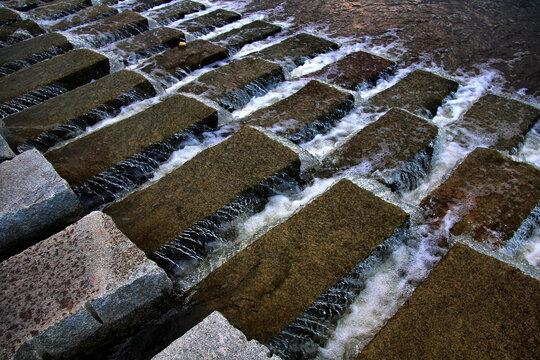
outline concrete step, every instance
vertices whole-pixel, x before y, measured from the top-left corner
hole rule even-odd
[[[351,90],[356,90],[358,86],[365,83],[374,85],[379,78],[392,72],[396,65],[393,61],[367,53],[360,51],[348,55],[334,63],[330,64],[318,71],[305,75],[304,77],[317,79]]]
[[[16,21],[6,25],[0,26],[0,47],[4,47],[9,46],[21,41],[26,40],[38,35],[44,34],[45,32],[37,23],[31,20],[24,20],[20,21]]]
[[[0,96],[0,117],[4,117],[44,101],[50,98],[104,76],[109,73],[109,58],[88,49],[77,49],[37,64],[0,78],[0,86],[3,90]]]
[[[216,10],[206,14],[183,22],[177,25],[176,27],[189,33],[194,36],[201,36],[206,34],[217,28],[218,28],[238,20],[242,17],[240,14],[231,11],[220,9]]]
[[[464,245],[458,243],[451,250],[373,340],[362,351],[357,359],[431,359],[500,358],[517,359],[534,358],[534,344],[539,341],[540,323],[537,314],[540,290],[540,282],[523,274],[518,270],[488,256],[478,253]]]
[[[22,19],[18,13],[9,9],[5,8],[0,8],[0,26],[2,26],[10,24],[16,21],[18,21],[22,20]]]
[[[73,45],[62,35],[57,33],[50,33],[23,41],[8,47],[0,48],[0,76],[4,76],[34,64],[64,53],[73,49]]]
[[[190,0],[180,2],[176,2],[165,7],[161,8],[157,10],[153,10],[147,15],[162,25],[165,25],[171,22],[182,19],[186,15],[200,11],[206,9],[206,5]]]
[[[61,176],[73,186],[82,184],[92,176],[102,172],[121,160],[143,150],[151,144],[164,142],[173,135],[185,130],[189,127],[198,124],[203,124],[210,128],[215,128],[217,124],[217,111],[205,105],[194,99],[179,95],[175,95],[137,114],[91,133],[60,148],[50,151],[45,155]]]
[[[171,0],[138,0],[135,4],[131,9],[132,11],[141,12],[149,9],[159,5],[165,4],[171,2]]]
[[[215,70],[206,73],[202,75],[195,80],[180,88],[178,92],[194,93],[192,94],[201,95],[217,103],[221,106],[230,111],[238,109],[248,103],[253,96],[265,94],[271,87],[284,80],[283,69],[277,64],[263,60],[247,57],[230,63]]]
[[[504,157],[498,151],[482,148],[478,148],[471,153],[465,159],[446,181],[420,202],[427,218],[442,224],[449,215],[453,220],[453,224],[450,230],[454,235],[468,234],[475,240],[500,246],[505,244],[513,235],[534,208],[540,199],[540,170],[528,164],[515,162]]]
[[[256,20],[239,28],[235,29],[209,39],[213,42],[228,49],[232,52],[235,52],[244,46],[251,43],[265,39],[276,34],[281,31],[281,27],[261,20]]]
[[[79,358],[105,342],[114,342],[123,331],[133,331],[161,312],[166,296],[171,290],[171,283],[163,271],[151,261],[123,234],[118,230],[111,219],[102,213],[94,212],[62,231],[0,264],[0,282],[3,295],[0,300],[0,312],[2,319],[0,326],[0,357],[21,359],[63,358]],[[39,274],[39,283],[34,282]]]
[[[450,126],[457,133],[454,140],[466,146],[485,145],[489,144],[491,148],[504,151],[515,152],[523,141],[526,134],[534,125],[540,117],[540,110],[524,103],[491,94],[488,94],[479,99],[466,113],[463,117]]]
[[[424,70],[415,70],[395,85],[377,94],[369,99],[369,103],[378,108],[383,108],[399,107],[421,116],[430,118],[434,116],[445,98],[457,90],[459,84],[454,81],[444,78]]]
[[[352,94],[346,93],[319,81],[313,80],[294,94],[272,105],[254,112],[246,119],[247,123],[268,128],[279,135],[287,137],[296,143],[309,141],[318,133],[323,132],[329,128],[338,120],[354,107],[354,98]]]
[[[85,8],[70,16],[62,19],[54,24],[50,25],[50,30],[55,31],[62,31],[94,21],[113,15],[118,13],[118,10],[112,7],[105,5],[96,5],[86,8]]]
[[[27,11],[26,14],[33,18],[43,20],[54,20],[62,18],[92,5],[92,2],[89,0],[55,0],[50,2],[45,3],[38,6],[34,9]]]
[[[119,202],[111,205],[104,211],[112,216],[119,227],[142,249],[147,253],[155,251],[162,245],[174,239],[179,233],[232,201],[237,195],[254,187],[260,180],[295,164],[300,165],[297,154],[254,129],[246,127],[227,140],[200,153],[192,159],[148,188],[131,194]],[[174,223],[169,222],[170,218],[175,218]],[[151,215],[147,210],[152,209]]]
[[[106,117],[117,115],[120,111],[121,107],[129,104],[155,95],[156,93],[153,87],[147,79],[141,75],[130,71],[122,70],[106,76],[18,113],[11,115],[4,119],[7,140],[15,148],[20,147],[24,149],[30,147],[35,147],[44,152],[52,146],[63,140],[70,139],[83,132],[86,127],[93,125]]]
[[[421,176],[429,172],[431,165],[431,157],[433,150],[433,145],[438,133],[437,127],[424,119],[400,109],[393,108],[375,122],[368,125],[351,138],[326,159],[323,166],[334,171],[343,171],[353,168],[355,172],[365,176],[372,175],[395,191],[406,189],[410,190],[416,187]]]
[[[16,10],[24,12],[32,9],[42,4],[52,1],[53,0],[5,0],[7,1],[2,1],[2,4],[7,7]]]
[[[391,235],[395,228],[404,225],[409,216],[398,208],[381,200],[368,191],[358,187],[347,180],[342,180],[329,190],[302,209],[285,222],[273,228],[209,275],[189,294],[191,311],[203,317],[216,310],[221,312],[233,325],[246,334],[249,339],[256,339],[265,345],[288,324],[298,316],[323,292],[343,277],[360,260],[368,256],[373,248]]]

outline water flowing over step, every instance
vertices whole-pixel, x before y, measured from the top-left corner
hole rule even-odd
[[[175,27],[186,31],[194,36],[201,36],[209,33],[216,28],[218,28],[241,19],[241,15],[231,11],[220,9],[216,10],[201,16],[182,22],[175,26]]]
[[[235,52],[244,46],[251,43],[265,39],[276,34],[282,30],[280,26],[268,23],[260,20],[257,20],[241,27],[211,38],[211,41],[219,45],[227,48],[231,52]]]
[[[92,5],[91,0],[56,0],[40,5],[34,9],[27,11],[26,14],[33,18],[44,20],[55,20],[69,15]]]
[[[14,22],[22,20],[19,14],[16,12],[6,8],[0,8],[0,26],[2,26],[10,24]]]
[[[445,98],[450,95],[458,89],[458,83],[423,70],[415,70],[395,85],[377,94],[369,99],[369,103],[376,107],[383,108],[399,107],[409,111],[417,115],[429,118],[434,116]]]
[[[87,126],[93,125],[104,118],[117,115],[123,106],[155,95],[156,93],[153,87],[147,79],[141,75],[133,72],[123,70],[106,76],[54,98],[3,119],[7,132],[6,136],[9,143],[15,148],[25,149],[32,146],[45,151],[60,141],[70,139],[83,132]]]
[[[496,151],[483,148],[478,148],[470,153],[446,181],[421,201],[421,207],[429,220],[440,222],[449,216],[454,220],[450,230],[453,235],[469,234],[474,240],[501,246],[507,242],[535,207],[540,199],[540,170],[528,164],[511,161]]]
[[[84,9],[72,15],[62,19],[54,24],[50,25],[50,30],[55,31],[63,31],[68,29],[104,18],[118,13],[118,10],[112,7],[105,5],[96,5]]]
[[[368,191],[358,187],[347,180],[342,180],[324,194],[313,201],[285,222],[272,229],[205,278],[192,292],[190,302],[193,307],[192,311],[203,318],[215,310],[222,312],[225,317],[248,337],[266,344],[288,324],[303,312],[322,293],[348,273],[357,262],[367,256],[373,248],[391,235],[395,228],[403,226],[408,221],[408,215],[398,208],[381,200]]]
[[[139,0],[134,4],[136,5],[131,8],[132,11],[141,12],[152,8],[159,5],[165,4],[171,2],[171,0]]]
[[[272,105],[254,112],[245,119],[247,123],[268,128],[280,136],[285,136],[297,143],[308,141],[314,137],[317,133],[321,133],[328,129],[338,120],[351,110],[354,105],[354,98],[352,94],[346,93],[319,81],[313,80],[296,93]]]
[[[182,19],[186,15],[207,9],[205,5],[194,1],[186,0],[187,1],[176,2],[172,4],[162,8],[155,10],[153,10],[147,14],[151,18],[157,22],[161,25],[165,25],[171,22]]]
[[[396,65],[393,61],[367,53],[361,51],[352,53],[337,61],[326,66],[321,70],[305,75],[304,77],[317,79],[351,90],[356,90],[359,85],[365,83],[374,85],[378,79],[393,72]]]
[[[6,0],[8,1],[3,1],[3,5],[12,9],[24,12],[32,9],[35,8],[40,5],[51,1],[53,0]]]
[[[438,133],[437,127],[427,121],[404,110],[393,108],[375,122],[368,125],[356,134],[324,160],[323,167],[336,171],[343,171],[353,168],[354,172],[364,176],[373,176],[393,190],[410,190],[416,187],[418,183],[431,169],[431,156],[433,152],[433,145]]]
[[[46,33],[37,23],[31,20],[23,20],[21,21],[17,21],[0,27],[0,47],[4,47],[12,45],[16,43],[33,37],[39,35]]]
[[[24,41],[18,43],[6,48],[0,48],[0,76],[4,76],[34,64],[64,53],[73,49],[73,45],[62,35],[57,33],[51,33],[40,36]]]
[[[135,192],[120,201],[109,206],[105,212],[112,216],[118,226],[133,241],[148,254],[172,240],[180,233],[200,220],[214,213],[224,205],[230,203],[239,194],[253,188],[264,178],[286,169],[295,164],[299,167],[299,160],[297,154],[258,131],[249,127],[245,127],[230,138],[217,145],[205,150],[154,184],[140,191]],[[170,222],[171,217],[175,219],[174,223]],[[147,209],[153,209],[150,214]]]
[[[215,70],[206,73],[202,75],[195,80],[180,88],[179,92],[191,93],[202,96],[216,102],[221,106],[230,111],[238,109],[242,107],[249,102],[252,97],[259,96],[264,94],[278,83],[284,80],[284,76],[283,69],[277,64],[263,60],[247,57],[230,63]]]
[[[87,83],[94,79],[107,75],[110,71],[108,58],[102,55],[87,49],[77,49],[37,64],[0,78],[0,88],[3,89],[0,95],[0,118],[2,118],[40,103],[48,99]]]
[[[540,282],[525,275],[518,270],[488,256],[478,253],[464,245],[457,243],[380,332],[361,352],[356,360],[389,358],[410,359],[465,358],[503,358],[522,359],[534,357],[534,344],[539,341],[540,325],[537,313],[540,289]]]

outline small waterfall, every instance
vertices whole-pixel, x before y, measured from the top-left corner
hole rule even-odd
[[[138,24],[128,24],[122,27],[111,32],[105,34],[95,35],[88,35],[84,34],[78,36],[83,41],[88,44],[88,47],[99,48],[114,42],[136,35],[146,31],[150,28],[145,24],[136,23]]]
[[[10,62],[0,66],[0,77],[13,73],[19,70],[40,62],[54,57],[65,53],[70,50],[70,45],[65,47],[52,47],[43,52],[37,53],[22,59]]]
[[[50,84],[29,92],[16,98],[6,102],[0,105],[0,119],[8,116],[11,114],[18,112],[49,99],[67,92],[73,88],[60,82],[58,83]]]
[[[46,16],[47,20],[57,20],[67,16],[75,13],[89,6],[89,4],[85,3],[80,3],[82,4],[75,5],[61,10],[53,14],[49,15]]]
[[[238,110],[250,102],[252,98],[264,95],[271,89],[277,86],[278,83],[284,81],[284,76],[281,72],[278,74],[273,74],[267,79],[260,79],[253,82],[242,88],[234,90],[233,92],[223,97],[217,101],[219,105],[230,111]]]

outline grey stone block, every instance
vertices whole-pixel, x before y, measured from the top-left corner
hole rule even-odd
[[[2,162],[6,160],[12,159],[15,155],[5,140],[2,136],[1,131],[2,126],[2,122],[0,119],[0,162]]]

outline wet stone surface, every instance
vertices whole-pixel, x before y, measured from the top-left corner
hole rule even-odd
[[[43,20],[53,20],[61,18],[84,8],[92,5],[92,2],[89,0],[56,0],[50,2],[39,5],[38,7],[27,12],[26,12],[30,17]]]
[[[210,40],[217,44],[225,47],[232,51],[238,50],[247,44],[262,40],[274,35],[281,31],[281,27],[276,25],[265,22],[260,20],[256,20],[237,29],[232,30],[212,38]]]
[[[109,16],[113,15],[118,13],[118,10],[112,7],[105,5],[96,5],[83,9],[72,15],[68,17],[64,18],[51,26],[50,29],[53,31],[61,31],[103,18]]]
[[[22,19],[21,18],[18,13],[9,9],[5,8],[0,8],[0,26],[7,25],[16,21],[20,21]]]
[[[501,245],[506,243],[533,209],[540,199],[540,171],[529,164],[515,162],[503,157],[499,152],[483,148],[476,148],[459,166],[448,179],[423,200],[421,206],[425,212],[427,217],[439,222],[444,221],[444,216],[450,216],[456,220],[450,231],[455,235],[470,234],[474,240]]]
[[[44,34],[45,32],[37,23],[31,20],[24,20],[20,21],[17,21],[0,27],[0,47],[5,47],[41,34]]]
[[[180,2],[176,2],[160,9],[152,11],[147,15],[159,23],[163,25],[181,19],[186,15],[205,9],[206,7],[205,5],[194,1],[187,0]]]
[[[537,313],[540,290],[540,282],[523,274],[517,269],[507,265],[493,258],[479,253],[458,242],[380,332],[362,351],[357,359],[370,359],[393,358],[405,359],[466,358],[488,359],[503,358],[522,359],[534,357],[535,346],[540,340],[540,325]]]
[[[2,136],[1,134],[0,136],[0,162],[11,159],[16,156],[8,144]]]
[[[153,7],[167,3],[168,3],[172,0],[138,0],[135,4],[131,9],[134,11],[139,12],[147,10]]]
[[[186,31],[191,34],[196,36],[200,36],[208,33],[212,31],[213,29],[218,28],[238,20],[241,19],[241,15],[237,13],[231,11],[220,9],[216,10],[206,14],[183,22],[179,24],[176,27]]]

